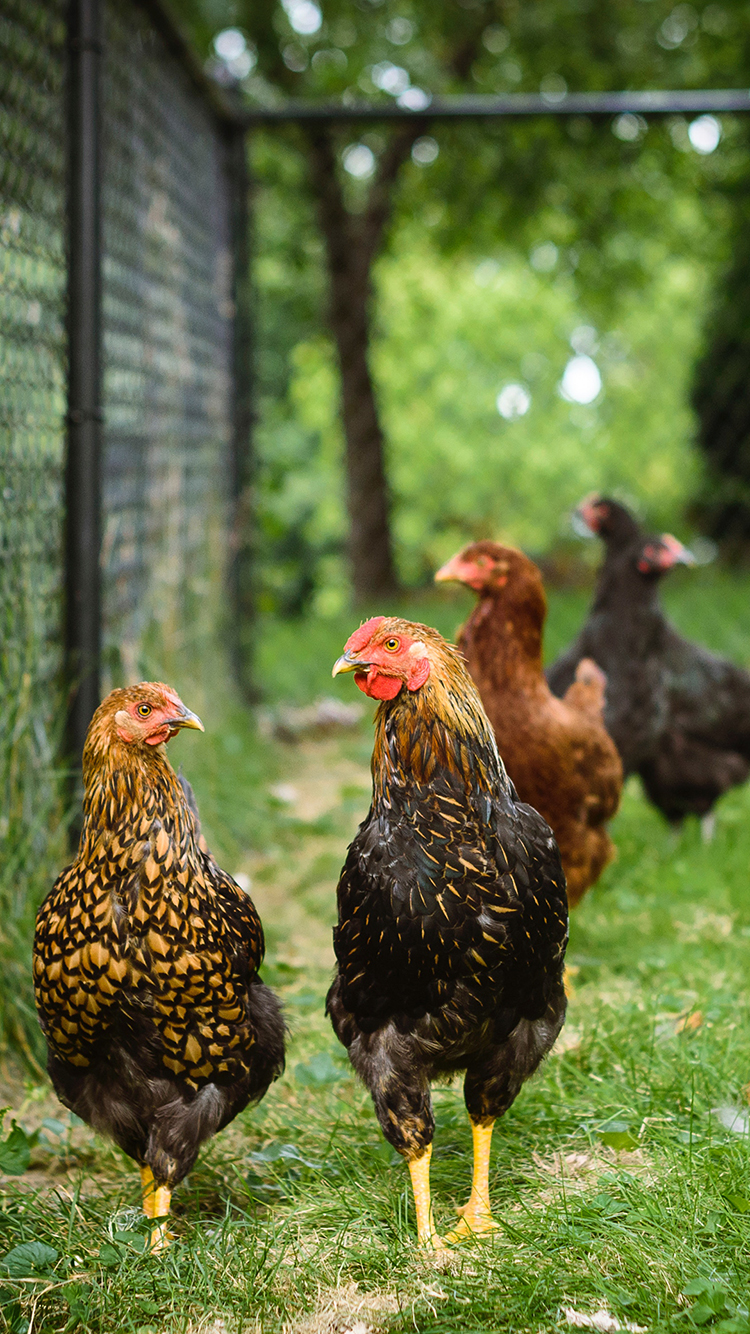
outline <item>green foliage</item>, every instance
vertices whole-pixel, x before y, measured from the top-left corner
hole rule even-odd
[[[242,90],[250,100],[268,101],[272,90],[303,98],[390,100],[372,67],[387,60],[407,73],[411,84],[433,93],[462,91],[537,91],[542,80],[556,75],[577,91],[584,88],[733,86],[738,71],[747,64],[750,32],[746,7],[734,0],[724,5],[674,11],[672,0],[653,0],[646,7],[619,0],[603,6],[580,0],[535,0],[526,4],[497,0],[476,0],[472,5],[424,0],[366,0],[355,6],[348,0],[324,0],[319,26],[304,33],[294,23],[294,7],[261,0],[174,0],[174,7],[205,55],[216,31],[230,24],[241,26],[253,44],[258,65],[242,80]]]
[[[594,488],[622,493],[647,507],[655,524],[672,527],[695,489],[699,469],[689,447],[691,421],[684,399],[704,287],[702,268],[663,254],[648,288],[633,297],[610,328],[596,332],[577,299],[573,279],[564,273],[551,281],[507,251],[479,262],[442,258],[407,234],[394,257],[382,261],[378,273],[379,303],[378,336],[374,357],[388,437],[395,526],[402,574],[407,584],[425,583],[439,563],[467,540],[491,534],[542,552],[559,542],[570,506]],[[320,496],[308,537],[320,552],[342,543],[345,526],[340,463],[343,447],[336,414],[336,377],[328,344],[319,340],[296,347],[291,397],[295,421],[318,437],[319,449],[309,466],[308,484]],[[558,390],[562,374],[573,353],[569,337],[582,327],[603,374],[604,392],[590,407],[564,401]],[[321,564],[321,586],[315,605],[324,615],[346,603],[346,569],[329,558]],[[531,407],[525,415],[504,421],[496,407],[497,394],[508,383],[518,383],[531,393]]]
[[[433,129],[441,151],[435,165],[407,167],[400,187],[401,218],[376,273],[377,302],[372,361],[388,443],[400,575],[411,585],[425,580],[440,559],[468,536],[495,531],[543,552],[558,543],[560,511],[590,488],[614,489],[647,505],[657,523],[674,528],[700,486],[703,470],[689,448],[694,426],[687,401],[709,283],[723,252],[724,222],[718,199],[704,193],[734,172],[745,151],[729,121],[721,151],[707,158],[678,152],[665,128],[651,127],[645,140],[624,144],[605,128],[572,126],[573,134],[542,122],[508,131]],[[308,282],[304,321],[294,320],[298,265],[286,273],[277,234],[285,231],[277,178],[261,206],[260,319],[269,345],[281,349],[258,429],[261,607],[297,615],[309,603],[325,615],[349,600],[344,550],[346,531],[338,375],[329,341],[315,322],[314,288],[319,293],[321,257],[313,245],[309,209],[299,204],[300,232],[306,246]],[[574,328],[584,325],[599,330],[592,346],[604,377],[605,395],[592,409],[564,403],[556,392]],[[499,388],[515,380],[532,391],[533,409],[521,420],[503,423],[493,406]],[[544,188],[532,209],[533,180],[523,181],[527,167]],[[263,312],[285,309],[289,319],[266,324]],[[271,171],[275,153],[266,142],[263,170]],[[368,131],[366,141],[378,150],[383,137]],[[506,189],[498,196],[493,181],[500,170]],[[272,247],[273,265],[265,269],[265,245]]]
[[[6,1139],[0,1143],[0,1172],[12,1176],[24,1174],[29,1166],[32,1146],[37,1137],[30,1137],[14,1120],[11,1129]]]
[[[677,387],[656,395],[662,410],[635,412],[636,393],[650,394],[649,376],[638,376],[624,414],[622,396],[608,391],[598,432],[589,427],[586,478],[597,471],[635,496],[651,487],[673,527],[701,473],[685,452],[693,428],[687,407],[689,374],[711,273],[725,260],[731,232],[732,190],[748,176],[746,142],[738,121],[724,116],[719,150],[703,156],[692,150],[684,116],[663,122],[573,120],[429,125],[431,152],[404,166],[396,190],[396,222],[385,244],[397,273],[382,265],[374,316],[379,338],[373,363],[389,444],[400,569],[407,582],[424,578],[444,533],[501,522],[486,497],[486,456],[515,512],[533,487],[573,476],[586,427],[560,429],[560,403],[538,431],[540,402],[553,386],[538,385],[534,414],[513,430],[518,444],[534,423],[537,470],[501,465],[495,449],[498,419],[448,399],[462,366],[452,364],[455,344],[466,341],[459,303],[435,250],[458,257],[501,258],[508,267],[545,247],[557,254],[548,302],[516,303],[505,311],[521,344],[542,312],[544,318],[532,341],[541,347],[560,336],[552,321],[566,300],[579,321],[610,331],[628,326],[628,341]],[[247,4],[245,0],[183,0],[182,11],[200,48],[208,54],[213,33],[230,22],[244,29],[258,63],[240,86],[247,100],[265,103],[287,96],[390,102],[383,71],[429,93],[545,90],[552,100],[563,89],[741,84],[750,25],[741,5],[674,8],[670,0],[636,6],[624,0],[605,6],[558,0],[520,5],[481,0],[469,6],[415,0],[357,5],[327,0],[315,31],[299,32],[293,5]],[[263,136],[254,152],[259,183],[259,488],[261,604],[266,610],[298,615],[309,604],[328,611],[347,597],[342,555],[346,529],[337,420],[338,376],[325,344],[322,265],[306,183],[304,138],[290,131]],[[667,349],[654,349],[653,306],[672,331],[664,266],[683,261],[692,269],[692,311],[685,293],[678,301],[673,373]],[[381,162],[392,132],[384,125],[341,127],[336,139],[340,163],[358,143]],[[607,407],[632,424],[639,459],[651,451],[641,485],[633,487],[620,462],[625,431],[609,430]],[[395,289],[402,284],[404,315],[420,268],[423,285],[442,297],[423,301],[430,318],[415,318],[413,340],[399,324]],[[371,183],[341,169],[350,212],[366,207]],[[533,511],[522,526],[533,545],[550,544],[549,526]],[[435,454],[411,444],[418,423],[433,432],[438,417]],[[420,340],[444,375],[420,366],[409,343]],[[674,484],[675,441],[681,432],[684,463]],[[462,436],[446,451],[452,425]],[[435,393],[431,419],[422,400]],[[468,480],[468,455],[479,462]]]
[[[37,908],[66,853],[67,824],[63,796],[63,776],[56,758],[62,732],[62,699],[53,674],[57,666],[44,616],[43,600],[28,570],[27,578],[2,599],[2,628],[0,648],[0,1052],[20,1051],[30,1064],[38,1063],[41,1054],[28,961],[28,950]]]

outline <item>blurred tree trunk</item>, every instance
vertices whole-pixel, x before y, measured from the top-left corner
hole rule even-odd
[[[413,142],[425,129],[419,121],[410,121],[393,132],[380,160],[363,212],[355,214],[347,209],[338,172],[335,132],[324,124],[307,130],[311,182],[324,238],[330,288],[328,318],[337,353],[341,379],[341,412],[346,445],[346,475],[349,524],[349,549],[355,598],[360,602],[393,593],[397,586],[390,523],[390,499],[384,459],[384,439],[369,362],[373,264],[391,216],[393,188],[401,165],[409,156]]]

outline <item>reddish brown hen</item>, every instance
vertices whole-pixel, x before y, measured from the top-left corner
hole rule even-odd
[[[615,853],[605,824],[617,811],[623,778],[621,761],[602,721],[606,677],[591,659],[580,662],[575,680],[562,700],[556,698],[547,685],[542,668],[542,640],[546,603],[540,571],[521,551],[484,540],[467,547],[436,573],[435,580],[462,582],[481,596],[458,641],[493,727],[502,759],[521,799],[539,811],[554,830],[567,880],[569,904],[575,905],[594,882]]]
[[[34,980],[39,1018],[48,1043],[48,1071],[61,1102],[98,1131],[108,1135],[141,1166],[144,1210],[155,1221],[151,1241],[154,1250],[164,1246],[171,1191],[193,1166],[201,1144],[233,1119],[252,1100],[260,1099],[283,1069],[284,1027],[276,997],[257,977],[264,950],[262,926],[251,900],[215,862],[201,837],[185,791],[167,758],[165,745],[182,727],[204,729],[171,688],[158,682],[113,691],[98,708],[90,725],[83,756],[84,824],[76,861],[61,874],[38,914],[34,946]]]

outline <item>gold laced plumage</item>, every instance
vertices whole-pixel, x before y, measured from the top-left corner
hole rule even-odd
[[[165,745],[123,739],[116,720],[138,729],[137,707],[169,714],[169,736],[181,726],[202,726],[169,688],[155,682],[113,692],[97,710],[88,733],[84,755],[84,823],[77,858],[60,877],[39,911],[34,944],[34,979],[39,1018],[48,1041],[50,1074],[61,1101],[96,1128],[111,1135],[144,1170],[144,1208],[153,1217],[154,1191],[170,1190],[192,1166],[201,1142],[230,1120],[249,1100],[261,1097],[283,1066],[283,1025],[275,998],[256,976],[264,951],[262,926],[251,900],[215,862],[202,839],[183,786],[167,758]]]

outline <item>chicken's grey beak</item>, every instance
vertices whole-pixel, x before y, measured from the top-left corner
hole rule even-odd
[[[332,670],[332,678],[343,673],[353,672],[359,670],[368,670],[370,664],[364,662],[356,658],[352,658],[345,652],[335,663]]]
[[[589,538],[596,536],[595,530],[590,525],[580,508],[576,508],[571,515],[571,526],[574,532],[578,537]]]
[[[184,709],[183,713],[177,717],[168,720],[170,727],[181,728],[187,728],[193,730],[205,731],[204,725],[198,716],[188,709]]]
[[[696,558],[690,550],[671,534],[664,534],[661,539],[662,543],[667,549],[674,563],[689,566],[695,566],[697,563]]]
[[[576,507],[571,516],[571,527],[577,536],[587,538],[595,537],[599,535],[597,519],[597,507],[600,503],[602,498],[599,492],[592,492],[583,498]]]

